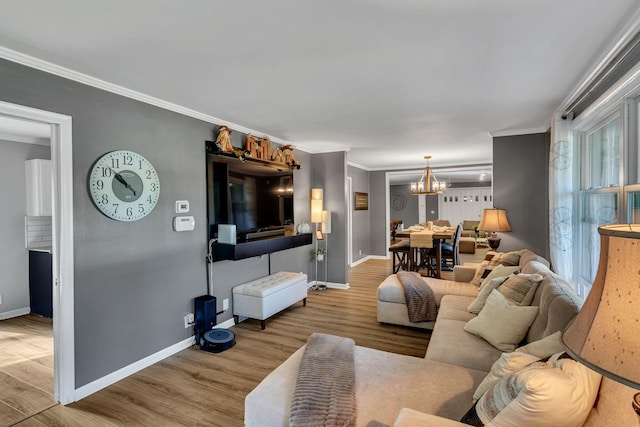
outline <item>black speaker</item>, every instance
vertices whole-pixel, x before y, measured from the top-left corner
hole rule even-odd
[[[198,343],[201,337],[208,331],[214,328],[217,323],[217,304],[215,296],[205,295],[194,298],[195,324],[196,343]]]

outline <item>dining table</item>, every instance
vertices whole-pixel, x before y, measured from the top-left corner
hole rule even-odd
[[[433,241],[433,246],[436,252],[436,256],[435,277],[439,279],[441,278],[442,268],[442,249],[441,251],[442,242],[449,239],[453,239],[455,232],[455,228],[448,228],[434,229],[432,237]],[[425,229],[415,229],[409,228],[404,230],[396,232],[396,239],[410,239],[411,234],[414,232],[425,231]],[[417,251],[412,251],[411,258],[411,263],[412,269],[419,264],[416,261]]]

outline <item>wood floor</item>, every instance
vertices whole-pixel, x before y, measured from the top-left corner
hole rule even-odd
[[[48,337],[36,328],[38,321],[33,315],[17,318],[36,332],[22,343],[11,348],[25,348],[13,356],[0,352],[0,375],[2,386],[0,394],[0,425],[16,425],[22,427],[62,426],[243,426],[244,397],[270,372],[304,344],[311,333],[321,332],[354,338],[357,345],[419,357],[424,357],[430,335],[429,331],[377,323],[376,317],[377,285],[391,272],[391,261],[370,259],[351,270],[349,277],[350,289],[310,292],[306,308],[299,303],[269,319],[265,330],[261,330],[259,321],[248,320],[231,328],[236,335],[237,345],[220,354],[207,353],[194,346],[170,357],[80,401],[67,406],[55,404],[52,399],[53,381],[52,343],[48,346],[49,355],[30,359],[30,353],[43,342],[43,336],[51,341],[50,323]],[[0,339],[19,343],[18,339],[9,335],[18,327],[3,320],[0,324]],[[481,253],[474,256],[463,256],[463,261],[473,262],[481,257]],[[11,362],[22,358],[31,363],[23,365]],[[34,380],[27,380],[26,372],[33,373]],[[17,387],[12,389],[4,386],[8,381]]]

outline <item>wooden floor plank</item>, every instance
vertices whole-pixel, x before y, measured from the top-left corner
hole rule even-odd
[[[162,425],[243,426],[244,398],[259,382],[305,343],[311,333],[320,332],[353,338],[358,345],[423,358],[428,344],[430,332],[425,330],[378,323],[376,318],[377,298],[377,285],[391,273],[391,260],[369,260],[351,269],[349,276],[350,290],[330,289],[322,292],[310,291],[306,307],[296,304],[267,320],[265,330],[260,330],[260,322],[250,319],[230,328],[235,333],[237,344],[227,351],[215,354],[202,351],[195,346],[184,350],[80,401],[67,406],[58,405],[34,415],[31,421],[20,423],[21,427],[40,427],[27,422],[37,422],[49,426],[142,426]],[[23,354],[33,350],[34,344],[27,341]],[[13,333],[19,328],[0,328],[0,332]],[[483,254],[466,258],[477,263]],[[35,326],[26,321],[30,329]]]

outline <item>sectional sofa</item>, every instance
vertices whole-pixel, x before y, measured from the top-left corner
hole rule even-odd
[[[439,309],[425,357],[419,358],[389,353],[359,346],[355,348],[356,399],[357,425],[370,427],[395,426],[465,426],[458,422],[474,405],[473,394],[504,353],[482,338],[465,330],[465,325],[477,316],[467,310],[479,293],[477,287],[469,282],[452,282],[429,278],[423,278],[434,288],[439,304]],[[551,339],[569,323],[581,307],[581,301],[569,284],[550,270],[548,262],[530,251],[521,252],[518,268],[523,274],[540,274],[542,278],[533,295],[532,307],[539,307],[521,345],[531,344],[519,351],[523,352]],[[290,405],[304,346],[272,372],[245,398],[245,426],[288,426]],[[585,426],[634,425],[637,421],[630,405],[634,390],[607,379],[600,381],[599,375],[597,379],[599,385],[597,406],[590,410],[592,401],[584,403],[589,411]],[[460,270],[454,277],[470,279],[478,272],[474,267]],[[386,284],[395,287],[392,277]],[[566,405],[565,401],[558,401],[558,405]],[[495,425],[521,425],[496,423]],[[536,425],[529,422],[522,425]]]

